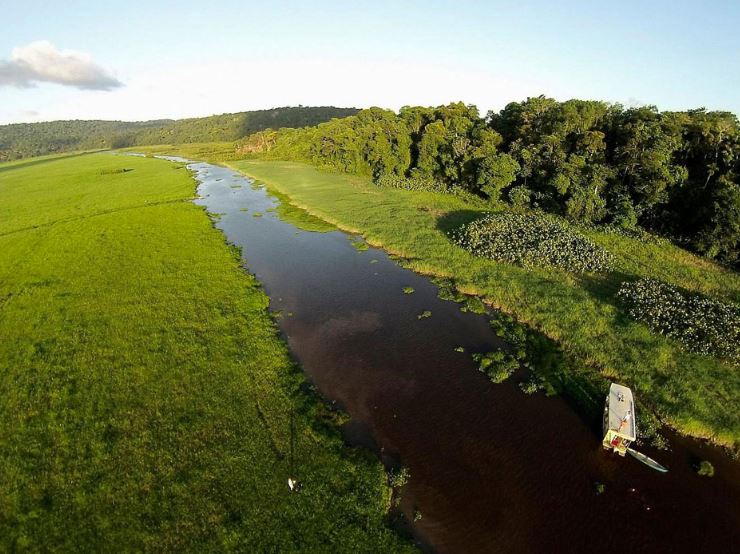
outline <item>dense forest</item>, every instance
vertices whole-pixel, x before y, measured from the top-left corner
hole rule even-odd
[[[668,237],[704,255],[738,267],[740,228],[740,127],[735,114],[701,109],[679,112],[660,112],[653,106],[630,108],[598,101],[572,100],[561,102],[542,96],[508,104],[502,111],[481,117],[476,107],[459,103],[434,108],[404,107],[398,113],[374,107],[352,116],[301,129],[262,130],[237,143],[241,152],[302,161],[344,172],[371,176],[381,183],[404,188],[471,193],[488,199],[562,215],[580,224],[610,224],[629,229],[639,226]]]
[[[311,126],[339,117],[344,117],[358,113],[355,108],[305,107],[300,106],[270,109],[179,120],[160,120],[141,122],[103,121],[62,121],[16,124],[0,126],[0,162],[21,158],[74,150],[86,150],[143,145],[224,141],[233,141],[255,132],[270,128]]]

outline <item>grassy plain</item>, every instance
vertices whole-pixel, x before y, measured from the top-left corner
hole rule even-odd
[[[347,449],[332,430],[332,415],[317,400],[300,392],[301,379],[266,309],[269,300],[201,209],[189,201],[194,195],[194,182],[182,165],[149,159],[97,154],[0,168],[0,551],[327,551],[390,552],[409,548],[383,524],[390,497],[383,468],[365,453]],[[286,480],[292,472],[304,484],[301,493],[289,493]],[[291,418],[293,413],[294,466],[291,471]]]
[[[448,232],[492,209],[488,206],[449,195],[378,188],[365,178],[322,172],[300,163],[248,160],[227,163],[289,197],[293,204],[347,231],[363,234],[367,241],[403,258],[405,265],[419,272],[453,279],[459,291],[479,296],[558,341],[568,353],[606,383],[611,378],[632,386],[641,400],[651,406],[664,421],[684,433],[713,440],[732,447],[740,444],[740,412],[736,400],[740,395],[740,375],[736,368],[721,361],[687,352],[678,343],[654,333],[645,326],[629,319],[615,297],[620,282],[643,276],[656,277],[681,287],[735,302],[740,301],[740,275],[669,244],[647,244],[632,238],[590,230],[588,235],[616,256],[616,269],[608,274],[578,276],[556,269],[526,269],[473,256],[450,241]]]
[[[235,151],[235,144],[232,142],[211,142],[207,143],[193,143],[174,145],[161,145],[132,147],[120,150],[123,152],[131,152],[144,153],[152,155],[168,154],[177,155],[185,158],[209,162],[221,162],[227,160],[233,160],[243,157],[237,155]]]
[[[87,151],[76,151],[51,154],[29,158],[24,158],[0,163],[0,172],[21,167],[28,167],[45,163],[51,161],[72,157],[75,157],[95,152],[99,152],[103,150],[91,150]]]

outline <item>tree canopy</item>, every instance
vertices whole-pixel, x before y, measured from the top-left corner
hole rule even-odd
[[[298,106],[177,120],[159,120],[140,122],[81,120],[15,124],[0,126],[0,162],[22,158],[75,150],[86,150],[158,144],[173,144],[222,141],[233,141],[253,133],[269,128],[312,126],[331,119],[355,114],[359,110],[352,108],[318,107],[308,107]]]
[[[640,226],[667,236],[702,254],[737,266],[739,260],[740,218],[740,126],[735,114],[701,109],[682,112],[660,112],[653,106],[630,108],[598,101],[572,100],[561,102],[542,96],[508,104],[504,109],[481,116],[475,106],[457,103],[436,107],[403,107],[398,113],[378,108],[365,109],[352,116],[301,129],[269,129],[240,140],[237,147],[244,153],[260,153],[269,157],[303,161],[334,170],[379,178],[390,176],[414,181],[412,189],[427,182],[430,190],[463,190],[494,201],[509,200],[518,205],[561,215],[581,224],[610,224],[628,228]]]

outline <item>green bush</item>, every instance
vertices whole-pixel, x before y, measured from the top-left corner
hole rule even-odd
[[[523,208],[529,206],[531,200],[532,192],[526,186],[520,185],[511,188],[508,193],[508,198],[511,205],[517,208]]]
[[[683,292],[672,286],[655,279],[644,278],[634,282],[623,283],[617,294],[627,307],[627,312],[632,318],[645,323],[653,330],[677,340],[693,352],[725,358],[736,364],[740,364],[740,309],[736,305],[723,303],[695,293]]]
[[[571,228],[566,222],[550,217],[508,213],[493,213],[465,225],[453,233],[453,241],[475,255],[526,267],[539,266],[552,266],[575,272],[608,270],[612,262],[612,256],[604,249]]]
[[[431,179],[418,176],[408,178],[399,176],[392,174],[388,174],[378,177],[375,181],[377,186],[385,188],[392,188],[415,191],[440,192],[444,193],[449,191],[449,187],[444,183]]]
[[[621,236],[635,240],[643,244],[667,245],[671,243],[665,238],[648,232],[638,227],[624,227],[617,225],[612,224],[608,225],[595,225],[588,228],[593,230]]]

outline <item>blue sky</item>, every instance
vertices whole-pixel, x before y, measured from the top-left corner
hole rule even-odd
[[[663,109],[707,108],[740,111],[740,1],[557,2],[375,1],[252,2],[246,1],[68,1],[55,3],[27,0],[3,6],[0,39],[0,122],[33,121],[66,118],[140,119],[194,116],[286,105],[378,105],[395,109],[407,104],[430,105],[460,100],[478,105],[481,110],[500,109],[508,102],[543,93],[562,100],[573,97],[600,99],[628,104],[654,104]],[[122,83],[100,91],[76,81],[79,67],[61,75],[50,47],[90,65],[89,80],[104,75],[107,83]],[[37,41],[47,41],[38,68],[29,69],[27,60],[39,51]]]

